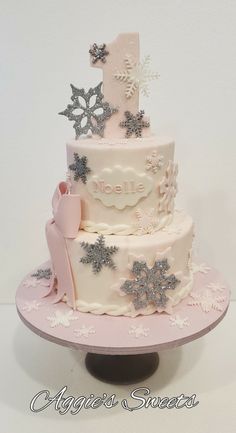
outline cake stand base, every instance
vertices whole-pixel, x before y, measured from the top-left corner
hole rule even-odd
[[[85,363],[87,369],[91,375],[104,382],[115,384],[130,384],[137,383],[148,378],[157,370],[159,363],[159,358],[158,353],[153,353],[130,355],[104,355],[92,353],[87,353]]]
[[[201,264],[196,264],[194,270],[193,290],[189,295],[173,308],[173,314],[161,314],[155,313],[149,316],[126,317],[118,316],[98,315],[74,311],[63,302],[53,304],[53,296],[44,297],[48,282],[45,278],[37,280],[33,276],[35,270],[25,277],[18,288],[16,295],[16,304],[18,313],[22,321],[30,330],[51,342],[86,352],[86,368],[95,377],[105,382],[120,384],[128,384],[138,382],[145,379],[154,373],[158,366],[159,358],[157,352],[182,345],[201,337],[211,331],[224,317],[229,306],[230,292],[221,274],[216,270]],[[50,267],[52,263],[48,262],[39,267],[45,269]]]

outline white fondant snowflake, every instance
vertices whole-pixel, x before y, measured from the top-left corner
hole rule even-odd
[[[33,300],[31,301],[25,302],[25,303],[22,309],[28,312],[31,312],[33,310],[38,310],[40,305],[41,305],[41,302],[36,301],[38,300]]]
[[[156,213],[154,208],[152,208],[146,211],[140,208],[138,208],[135,213],[138,220],[137,226],[138,228],[138,234],[142,235],[145,234],[150,234],[154,232],[156,228],[158,223],[158,219],[156,215],[154,214]]]
[[[135,63],[131,57],[132,56],[125,56],[125,71],[117,71],[114,75],[115,78],[120,81],[126,83],[125,95],[128,99],[132,97],[138,89],[140,90],[143,95],[147,96],[149,95],[148,86],[148,82],[159,77],[159,74],[151,72],[149,68],[150,56],[146,56],[142,62],[143,63]]]
[[[171,326],[175,326],[179,328],[179,329],[183,329],[185,326],[189,326],[189,321],[188,317],[182,318],[177,314],[176,315],[169,318],[170,322],[171,322]]]
[[[82,328],[75,329],[74,332],[77,337],[83,337],[88,338],[90,334],[95,334],[95,330],[93,326],[88,326],[87,328],[84,324],[80,327]]]
[[[155,174],[159,169],[161,169],[164,163],[164,156],[162,155],[158,155],[158,151],[154,150],[151,155],[147,156],[146,159],[146,170],[150,170],[151,171]]]
[[[199,264],[197,263],[192,262],[191,267],[192,272],[194,273],[198,273],[198,272],[206,274],[207,273],[212,269],[209,267],[204,263]]]
[[[66,184],[67,182],[68,189],[70,192],[72,185],[72,181],[71,170],[67,170],[66,175]]]
[[[139,326],[132,325],[129,330],[129,334],[135,337],[136,338],[145,337],[149,335],[150,329],[148,328],[144,328],[142,324],[138,325]]]
[[[47,287],[50,285],[49,283],[41,280],[34,279],[32,278],[33,279],[28,279],[23,282],[23,285],[28,288],[31,287],[37,287],[35,286],[39,285]]]
[[[78,316],[75,316],[73,310],[68,310],[70,311],[63,312],[59,310],[56,310],[54,316],[48,316],[47,319],[48,320],[51,322],[50,326],[53,327],[57,327],[55,326],[61,325],[65,327],[69,327],[71,323],[69,322],[78,319]]]
[[[41,283],[39,280],[33,279],[28,279],[24,281],[23,284],[24,286],[28,288],[31,287],[35,287]]]
[[[161,230],[164,232],[171,235],[171,234],[175,234],[177,235],[181,233],[182,232],[182,228],[179,226],[172,224],[167,226],[166,226]]]
[[[193,300],[188,302],[188,305],[193,306],[199,306],[201,307],[203,311],[207,313],[213,309],[218,311],[222,311],[223,309],[221,305],[219,304],[225,301],[225,297],[220,296],[216,297],[214,296],[210,290],[206,290],[199,293],[192,292],[190,295],[193,299]]]
[[[211,289],[212,292],[225,292],[223,291],[227,288],[225,286],[219,283],[211,283],[206,286],[210,289]]]
[[[159,204],[159,209],[160,211],[169,212],[173,212],[174,208],[174,199],[176,195],[177,191],[177,183],[176,179],[178,172],[178,168],[177,164],[175,164],[170,160],[167,167],[165,176],[164,176],[159,185],[159,191],[161,196]]]

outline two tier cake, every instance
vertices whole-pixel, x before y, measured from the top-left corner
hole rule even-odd
[[[174,161],[174,142],[171,138],[155,136],[152,132],[149,120],[139,105],[139,92],[147,95],[149,81],[159,76],[150,70],[150,59],[147,55],[142,62],[139,57],[139,36],[135,33],[119,35],[113,43],[100,45],[95,43],[88,49],[92,65],[99,68],[104,80],[88,91],[71,85],[72,93],[71,102],[61,114],[73,122],[76,138],[67,144],[67,155],[68,173],[66,181],[59,184],[53,197],[53,219],[47,222],[46,231],[53,271],[48,293],[54,293],[54,302],[64,301],[73,308],[83,312],[132,317],[162,312],[171,313],[173,307],[189,294],[192,287],[191,254],[193,231],[193,221],[185,212],[175,210],[174,201],[177,191],[178,166]]]

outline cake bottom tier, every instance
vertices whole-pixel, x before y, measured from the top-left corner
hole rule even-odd
[[[171,224],[164,229],[153,234],[138,236],[131,235],[127,236],[101,235],[80,230],[76,239],[66,241],[76,292],[76,306],[79,311],[118,316],[122,315],[134,317],[140,314],[147,315],[156,312],[172,313],[172,307],[181,301],[192,289],[192,277],[190,264],[193,232],[193,222],[191,217],[181,212],[176,212]]]

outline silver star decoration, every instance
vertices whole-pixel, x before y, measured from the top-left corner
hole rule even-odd
[[[125,111],[124,115],[125,113],[126,120],[122,121],[119,125],[123,128],[127,128],[127,130],[125,136],[127,138],[131,137],[134,133],[137,138],[142,136],[142,130],[143,128],[147,128],[151,125],[150,124],[149,122],[143,120],[144,112],[144,110],[140,110],[136,115],[134,115],[129,111]]]
[[[112,269],[116,269],[116,266],[112,259],[112,255],[118,251],[118,247],[114,246],[106,247],[105,244],[105,239],[103,235],[100,235],[94,244],[90,244],[87,242],[81,242],[80,244],[87,254],[79,260],[84,264],[92,264],[92,269],[95,274],[101,271],[103,266],[106,266]]]
[[[74,160],[75,162],[69,165],[69,169],[72,171],[74,171],[74,180],[77,181],[80,179],[85,184],[87,181],[87,173],[88,175],[91,171],[91,170],[87,165],[87,157],[85,156],[79,156],[78,153],[74,153]]]
[[[106,62],[106,57],[109,53],[106,49],[106,44],[103,44],[99,45],[96,43],[94,43],[90,49],[89,52],[92,58],[92,63],[96,64],[95,63],[100,60],[101,61],[104,63]]]
[[[52,274],[52,272],[50,268],[45,268],[47,269],[39,269],[35,272],[37,273],[32,274],[31,276],[36,278],[38,280],[43,279],[47,279],[49,280],[51,278]]]
[[[68,105],[66,109],[58,114],[65,115],[70,121],[74,121],[73,127],[76,133],[76,139],[83,134],[87,134],[89,132],[96,134],[103,137],[104,133],[105,125],[105,121],[111,117],[113,113],[118,112],[117,108],[112,108],[109,103],[103,101],[103,95],[101,91],[102,83],[101,81],[96,87],[90,88],[87,93],[83,88],[79,89],[71,84],[72,94],[71,99],[73,103]]]
[[[170,267],[166,259],[155,261],[154,266],[150,269],[144,261],[134,261],[131,272],[134,276],[134,279],[126,280],[122,285],[120,289],[128,295],[133,295],[133,305],[136,310],[147,307],[151,303],[157,307],[161,307],[165,308],[169,298],[165,294],[166,290],[174,290],[180,281],[176,278],[174,274],[166,275],[166,274]]]

